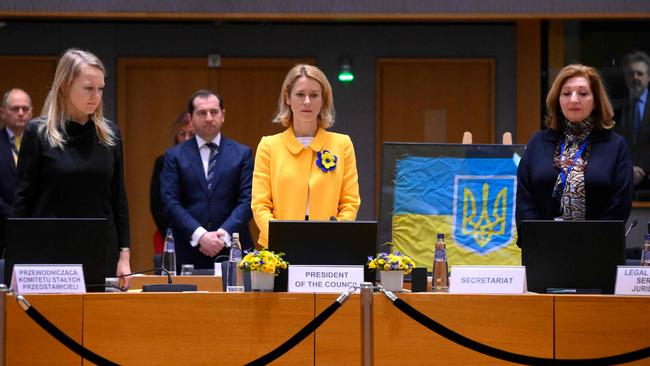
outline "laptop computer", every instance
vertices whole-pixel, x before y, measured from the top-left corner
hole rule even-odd
[[[579,221],[523,220],[519,232],[522,250],[522,262],[526,269],[528,291],[546,293],[614,293],[617,266],[625,264],[625,244],[624,221]]]
[[[375,254],[377,246],[377,221],[278,221],[272,220],[269,224],[269,249],[278,252],[285,252],[285,259],[291,264],[318,265],[366,265],[367,257]]]
[[[82,264],[87,291],[92,292],[100,292],[105,290],[105,274],[108,231],[108,220],[104,218],[8,218],[6,229],[7,236],[5,254],[5,280],[7,284],[11,283],[12,272],[14,264]]]

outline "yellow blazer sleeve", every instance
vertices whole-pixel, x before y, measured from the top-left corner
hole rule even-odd
[[[351,221],[355,220],[360,206],[360,200],[355,152],[351,139],[346,135],[344,135],[344,175],[339,198],[337,220],[342,221]]]
[[[263,137],[260,142],[257,149],[254,168],[252,184],[252,194],[251,207],[254,219],[260,231],[260,235],[258,243],[264,247],[268,247],[268,230],[269,222],[273,218],[273,202],[272,198],[270,170],[271,161],[271,147],[269,143],[269,137]]]

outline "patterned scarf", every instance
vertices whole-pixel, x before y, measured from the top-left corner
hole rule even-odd
[[[560,171],[558,175],[552,197],[560,201],[560,214],[562,219],[567,220],[584,220],[586,217],[586,196],[584,180],[584,175],[591,149],[591,144],[588,140],[587,144],[578,158],[576,156],[585,140],[591,132],[593,127],[592,118],[590,117],[580,122],[569,122],[563,119],[563,138],[557,143],[554,159],[555,165]],[[566,183],[562,186],[562,171],[565,171]],[[561,151],[561,146],[564,141],[564,151]]]

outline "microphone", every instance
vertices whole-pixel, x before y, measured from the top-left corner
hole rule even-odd
[[[638,224],[638,220],[637,219],[633,219],[626,231],[624,236],[626,239],[632,228],[633,228]]]
[[[330,216],[329,221],[337,221],[337,218],[334,216]]]
[[[164,272],[167,276],[167,284],[145,284],[142,288],[142,292],[176,292],[193,291],[197,291],[197,285],[187,284],[172,284],[172,278],[171,273],[167,269],[161,268],[156,268],[148,270],[141,271],[123,275],[117,276],[120,280],[119,287],[123,289],[123,278],[132,276],[136,274],[140,274],[160,271]]]

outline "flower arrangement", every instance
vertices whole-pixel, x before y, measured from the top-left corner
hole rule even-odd
[[[371,269],[376,269],[386,271],[402,271],[406,274],[409,274],[416,266],[413,260],[409,256],[401,254],[400,252],[395,252],[393,253],[378,253],[373,259],[372,255],[368,257],[368,267]]]
[[[246,251],[246,254],[239,264],[239,268],[247,272],[256,271],[270,273],[277,275],[281,269],[286,269],[289,263],[283,259],[284,253],[275,253],[266,249],[260,250]]]
[[[316,165],[324,172],[332,171],[336,168],[337,156],[333,154],[328,150],[323,150],[319,152],[318,151],[317,156]]]

